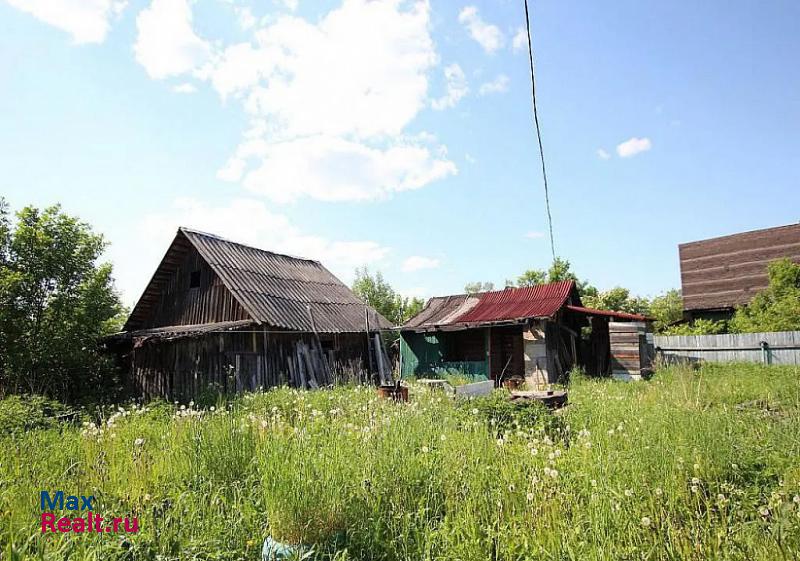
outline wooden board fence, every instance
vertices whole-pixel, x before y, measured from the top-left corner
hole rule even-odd
[[[800,331],[785,332],[687,336],[656,336],[654,340],[657,356],[666,362],[687,361],[732,362],[736,361],[783,365],[800,365]]]

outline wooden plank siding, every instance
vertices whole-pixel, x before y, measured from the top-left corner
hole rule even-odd
[[[788,258],[800,263],[800,224],[785,226],[737,234],[679,245],[682,291],[685,310],[707,310],[731,308],[748,303],[757,292],[768,286],[767,265],[776,259]]]
[[[306,333],[295,334],[248,331],[243,332],[207,333],[200,337],[186,337],[168,340],[148,341],[132,349],[129,382],[131,392],[145,398],[162,397],[172,400],[190,401],[208,392],[229,394],[281,386],[304,387],[298,373],[304,368],[298,349],[299,342],[313,348],[314,335]],[[332,380],[319,380],[322,385],[350,382],[366,383],[371,381],[368,366],[364,363],[367,352],[366,334],[334,334],[321,336],[321,346],[332,372]]]
[[[249,319],[249,316],[216,274],[194,248],[189,248],[181,263],[162,281],[160,294],[148,317],[144,318],[141,325],[142,329],[164,326],[189,325]],[[193,272],[200,272],[200,286],[195,288],[190,287],[190,279]]]

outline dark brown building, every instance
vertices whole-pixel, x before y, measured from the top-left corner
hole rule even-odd
[[[800,263],[800,224],[783,226],[741,233],[679,245],[682,291],[686,319],[690,320],[698,318],[723,319],[730,317],[736,307],[750,302],[754,295],[768,286],[767,265],[776,259],[789,258]]]
[[[128,375],[127,382],[134,393],[148,397],[163,396],[172,399],[191,399],[206,391],[228,393],[282,385],[309,388],[346,380],[371,381],[382,352],[375,353],[375,333],[391,327],[390,322],[368,307],[319,262],[261,250],[181,227],[125,324],[123,332],[112,337],[108,344],[117,352]]]

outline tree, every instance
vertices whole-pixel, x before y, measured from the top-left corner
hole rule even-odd
[[[542,270],[532,269],[524,271],[517,279],[517,286],[522,287],[527,287],[539,285],[547,283],[547,273]]]
[[[583,296],[582,301],[586,306],[598,309],[638,314],[647,315],[649,312],[649,303],[646,298],[631,296],[628,289],[621,287],[615,287],[607,291],[587,295]]]
[[[12,224],[7,203],[0,198],[0,388],[4,391],[41,393],[71,401],[107,389],[115,384],[109,358],[101,354],[98,344],[100,338],[117,329],[124,310],[114,287],[111,264],[97,262],[106,245],[101,235],[93,233],[89,225],[62,212],[58,205],[41,210],[29,206],[18,212]]]
[[[465,293],[470,294],[476,294],[481,292],[485,292],[494,290],[494,284],[491,282],[482,282],[471,282],[466,284],[464,288]]]
[[[683,305],[682,296],[680,290],[672,289],[652,299],[649,308],[649,314],[654,320],[654,330],[658,333],[662,333],[666,330],[673,324],[679,321],[683,318]]]
[[[596,288],[592,286],[586,281],[581,281],[571,270],[571,265],[569,261],[563,258],[557,257],[546,272],[539,269],[533,269],[527,270],[520,275],[517,280],[517,285],[521,287],[528,286],[534,286],[544,284],[571,280],[575,282],[578,291],[582,298],[587,295],[592,296],[596,296],[598,292]]]
[[[421,299],[404,297],[397,293],[384,279],[382,273],[378,270],[373,276],[366,266],[356,269],[352,290],[361,300],[373,308],[392,323],[398,325],[403,323],[421,311],[425,302]]]
[[[800,265],[793,262],[787,258],[774,261],[768,265],[768,274],[769,282],[768,287],[757,294],[749,304],[738,309],[730,322],[729,327],[732,332],[760,332],[800,330]]]
[[[663,332],[666,335],[710,335],[727,333],[727,322],[723,320],[718,320],[698,319],[690,323],[685,323],[667,327]]]

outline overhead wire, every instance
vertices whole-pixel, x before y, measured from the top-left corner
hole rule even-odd
[[[550,245],[554,263],[556,259],[552,218],[546,169],[537,107],[535,78],[530,21],[529,13],[528,0],[524,0],[526,28],[527,29],[528,51],[529,56],[533,115],[540,157],[545,196]]]

